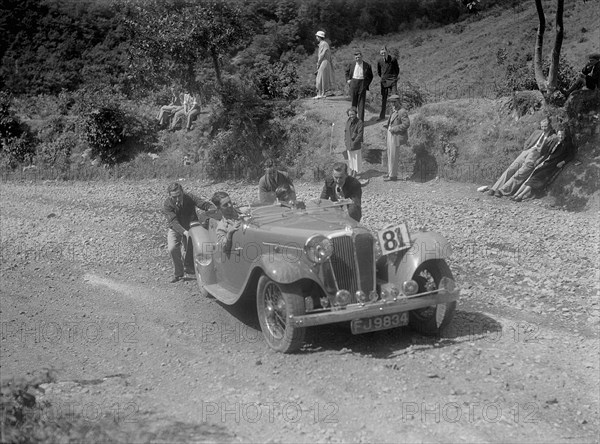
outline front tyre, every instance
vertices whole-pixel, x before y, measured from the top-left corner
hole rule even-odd
[[[448,326],[452,319],[456,308],[456,301],[439,304],[411,311],[409,319],[409,324],[411,328],[425,335],[441,335],[444,329]],[[419,287],[418,292],[432,291],[437,289],[442,278],[445,277],[453,279],[452,273],[444,260],[428,260],[420,265],[414,274],[412,279],[416,281]]]
[[[305,328],[301,328],[290,325],[289,315],[301,315],[305,313],[304,299],[301,295],[299,286],[278,284],[263,274],[259,280],[257,290],[257,311],[261,329],[268,345],[277,352],[290,353],[297,350],[303,345],[305,336]]]

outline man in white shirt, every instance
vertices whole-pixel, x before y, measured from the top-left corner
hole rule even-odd
[[[371,66],[362,59],[362,54],[360,50],[356,49],[354,53],[355,62],[348,64],[345,73],[346,79],[349,86],[349,90],[352,101],[352,107],[357,107],[359,119],[364,122],[364,110],[366,97],[366,93],[373,79],[373,74]]]

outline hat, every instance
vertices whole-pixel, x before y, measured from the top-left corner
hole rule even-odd
[[[394,94],[390,96],[389,96],[388,100],[392,101],[397,100],[401,100],[401,97],[399,95],[395,94]]]
[[[325,32],[323,31],[318,31],[315,35],[322,38],[325,38]]]
[[[590,59],[599,60],[600,60],[600,53],[591,53],[593,54],[589,54],[588,58]]]
[[[181,190],[182,190],[182,188],[181,184],[177,182],[174,182],[169,184],[167,189],[168,193],[175,192]]]

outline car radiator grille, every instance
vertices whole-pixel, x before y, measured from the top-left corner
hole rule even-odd
[[[375,269],[373,255],[373,237],[369,234],[365,233],[354,236],[354,244],[352,236],[347,236],[335,237],[331,239],[333,243],[334,251],[331,261],[333,269],[338,285],[339,289],[346,289],[351,292],[353,303],[355,296],[355,292],[360,289],[368,294],[374,289],[374,277]],[[362,266],[358,266],[359,261]],[[360,257],[360,261],[356,259]]]

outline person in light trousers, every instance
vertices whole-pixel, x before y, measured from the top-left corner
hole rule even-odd
[[[364,126],[362,121],[357,116],[357,107],[352,107],[347,110],[348,119],[345,128],[345,145],[347,150],[348,160],[348,164],[350,171],[349,175],[355,177],[362,173],[362,154],[361,149],[362,147]]]
[[[396,181],[398,177],[398,155],[401,146],[408,144],[408,130],[410,123],[408,112],[402,107],[401,98],[397,95],[391,95],[388,100],[392,102],[394,110],[389,119],[387,125],[387,144],[388,166],[388,174],[384,177],[384,181]]]

